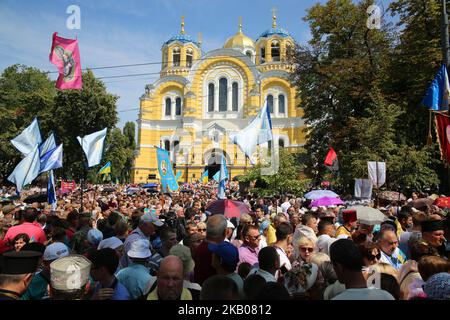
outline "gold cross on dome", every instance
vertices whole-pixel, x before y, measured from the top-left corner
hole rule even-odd
[[[242,16],[239,16],[239,33],[242,33]]]
[[[184,25],[185,27],[185,21],[184,23],[185,16],[182,16],[181,19],[181,32],[179,33],[184,34],[185,34]]]
[[[277,11],[276,7],[273,7],[272,10],[272,21],[273,19],[272,26],[274,28],[276,28],[276,19],[277,19],[276,15],[276,11]]]

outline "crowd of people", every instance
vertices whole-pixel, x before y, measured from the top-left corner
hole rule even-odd
[[[185,185],[178,192],[164,193],[128,185],[88,185],[82,194],[78,190],[59,193],[56,207],[44,202],[25,201],[34,191],[25,191],[17,197],[14,188],[0,188],[0,300],[263,300],[267,299],[330,300],[406,300],[417,299],[450,300],[449,223],[446,211],[425,202],[423,207],[413,205],[421,195],[413,194],[411,199],[389,203],[384,207],[370,203],[384,213],[385,221],[374,226],[359,222],[357,211],[346,206],[310,207],[310,201],[295,195],[267,197],[240,194],[238,184],[231,182],[227,191],[229,198],[247,204],[251,212],[232,218],[208,212],[207,206],[217,199],[214,185],[197,183]]]

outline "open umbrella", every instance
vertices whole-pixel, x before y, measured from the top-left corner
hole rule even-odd
[[[358,221],[362,224],[371,225],[377,225],[382,223],[383,222],[387,219],[385,215],[379,210],[371,207],[363,206],[356,206],[352,207],[349,207],[348,210],[356,210],[357,216]]]
[[[204,210],[210,212],[211,215],[218,214],[223,214],[226,218],[239,217],[244,213],[250,214],[251,212],[249,208],[245,203],[238,201],[226,199],[222,199],[211,202]]]
[[[433,199],[429,198],[420,198],[416,200],[414,200],[409,202],[408,205],[420,210],[421,209],[425,209],[430,206],[433,205],[434,201]]]
[[[333,197],[324,197],[313,201],[310,206],[313,207],[325,206],[340,205],[344,204],[344,203],[341,199]]]
[[[23,200],[24,202],[28,204],[37,202],[40,203],[47,202],[47,193],[41,193],[37,194],[34,194],[29,196]]]
[[[406,197],[401,193],[394,191],[384,191],[380,193],[378,197],[381,199],[389,201],[405,201],[406,199]]]
[[[145,184],[141,187],[144,188],[153,188],[158,187],[158,184],[156,183],[149,183]]]
[[[337,198],[339,195],[330,190],[313,190],[304,195],[305,198],[307,199],[314,200],[319,199],[325,197],[332,197]]]
[[[437,198],[434,202],[434,206],[435,205],[441,208],[450,208],[450,197],[439,197],[441,198]]]

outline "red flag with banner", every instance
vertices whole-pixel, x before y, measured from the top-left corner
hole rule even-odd
[[[59,72],[59,76],[56,82],[56,88],[61,89],[82,89],[82,75],[78,42],[78,40],[68,39],[57,36],[57,31],[53,35],[53,40],[49,60],[58,67]]]
[[[325,159],[324,164],[326,166],[331,170],[333,171],[337,171],[339,168],[337,155],[333,148],[331,146],[330,148]]]
[[[67,191],[72,191],[76,189],[76,185],[75,181],[61,181],[61,189]]]
[[[446,160],[450,164],[450,117],[446,115],[440,113],[436,113],[436,131],[438,136],[438,140],[440,148],[442,160]]]

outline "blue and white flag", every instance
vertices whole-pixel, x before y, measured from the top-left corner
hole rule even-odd
[[[63,156],[63,147],[62,149],[63,144],[60,144],[60,145],[53,149],[49,151],[40,158],[40,173],[55,169],[61,168],[63,165],[62,166]]]
[[[57,204],[56,194],[55,189],[55,183],[54,179],[53,170],[50,170],[49,172],[49,176],[47,190],[47,195],[48,199],[47,202],[52,206],[52,210],[56,210]]]
[[[230,134],[230,139],[232,143],[237,144],[244,154],[249,158],[251,163],[254,164],[251,157],[255,150],[256,150],[256,146],[267,142],[273,139],[272,126],[269,109],[266,101],[264,106],[255,118],[251,121],[249,125],[238,133],[234,134]]]
[[[221,167],[219,173],[219,178],[218,197],[220,199],[226,199],[225,192],[226,187],[225,185],[226,181],[229,177],[228,171],[226,165],[226,161],[225,156],[222,156],[222,160]]]
[[[104,143],[105,137],[106,139],[107,128],[104,129],[85,136],[83,138],[77,137],[78,140],[85,154],[88,161],[88,167],[91,167],[100,164],[102,157]]]
[[[448,110],[449,103],[449,99],[450,87],[447,70],[445,65],[442,65],[431,84],[426,93],[423,99],[422,104],[428,107],[429,109],[438,111],[439,110]]]
[[[9,181],[15,184],[18,192],[21,192],[23,187],[24,186],[30,183],[38,176],[40,167],[40,161],[38,144],[37,143],[30,153],[28,153],[24,159],[22,159],[20,163],[16,166],[14,170],[8,178]]]
[[[32,152],[35,146],[40,144],[42,141],[37,118],[35,118],[30,125],[23,130],[18,136],[11,140],[11,143],[25,156]]]
[[[217,181],[219,182],[220,174],[220,170],[218,171],[214,174],[212,178]]]
[[[55,148],[56,148],[56,143],[55,138],[53,133],[51,133],[49,137],[41,144],[39,148],[41,157],[44,155],[49,151]]]
[[[162,191],[168,191],[170,192],[177,191],[179,187],[176,177],[174,175],[172,166],[171,162],[169,158],[169,153],[167,150],[157,147],[157,153],[158,169],[161,180]]]

